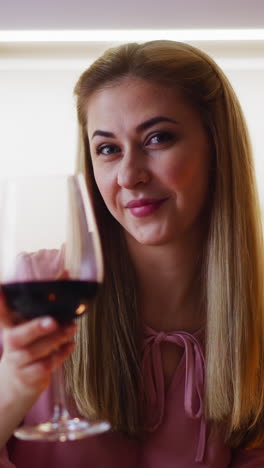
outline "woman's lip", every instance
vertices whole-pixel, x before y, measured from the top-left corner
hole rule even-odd
[[[159,204],[166,200],[168,198],[163,198],[161,199],[145,199],[133,200],[127,203],[126,208],[136,208],[148,205],[157,204]]]
[[[144,217],[150,215],[154,212],[160,208],[160,206],[169,198],[166,198],[162,199],[146,199],[136,200],[129,202],[126,206],[130,211],[133,216],[138,217]]]

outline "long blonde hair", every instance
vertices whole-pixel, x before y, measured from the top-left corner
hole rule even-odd
[[[87,182],[92,192],[106,261],[106,276],[105,283],[90,313],[80,323],[78,344],[72,359],[67,364],[67,380],[81,413],[107,418],[115,429],[134,435],[140,433],[142,425],[139,393],[141,388],[140,357],[141,330],[137,310],[136,280],[121,230],[106,208],[94,180],[86,128],[87,124],[86,117],[88,99],[91,94],[126,76],[141,78],[180,90],[185,98],[198,110],[211,139],[213,148],[212,195],[208,238],[206,242],[204,258],[204,284],[206,295],[207,328],[206,333],[206,373],[205,410],[207,419],[226,424],[226,438],[232,446],[244,445],[257,446],[264,438],[261,432],[264,397],[264,365],[263,338],[264,334],[263,251],[262,228],[249,138],[241,107],[227,78],[211,58],[201,51],[189,45],[171,41],[154,41],[143,44],[128,44],[106,51],[80,78],[75,89],[81,136],[82,155],[84,159]]]

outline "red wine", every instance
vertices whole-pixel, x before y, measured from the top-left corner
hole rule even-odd
[[[18,283],[10,283],[2,284],[1,288],[7,304],[18,319],[29,320],[40,316],[49,315],[55,318],[58,322],[63,323],[70,321],[88,311],[88,302],[95,297],[98,286],[98,282],[92,282],[73,280],[60,280],[56,281],[42,281]]]

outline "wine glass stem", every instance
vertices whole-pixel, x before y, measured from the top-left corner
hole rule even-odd
[[[60,421],[64,421],[69,420],[70,416],[66,406],[66,400],[64,386],[63,369],[60,365],[53,373],[52,381],[53,399],[54,405],[53,410],[52,421],[55,423]]]

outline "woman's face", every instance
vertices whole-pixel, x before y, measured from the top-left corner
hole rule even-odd
[[[205,205],[208,194],[208,185],[211,153],[209,139],[198,114],[176,91],[141,79],[124,78],[121,82],[97,91],[90,97],[87,109],[87,129],[95,178],[99,190],[108,209],[129,235],[140,243],[147,245],[158,245],[176,242],[201,228],[201,212]]]

